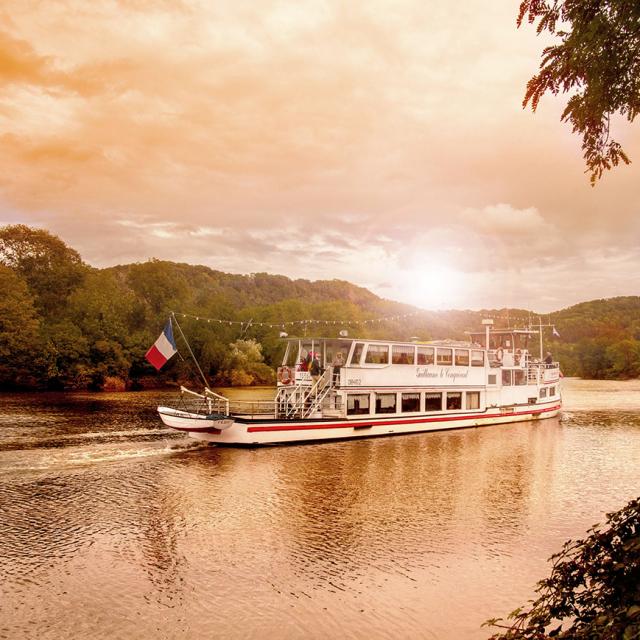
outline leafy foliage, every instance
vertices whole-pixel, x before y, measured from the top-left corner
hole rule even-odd
[[[618,297],[605,300],[596,300],[579,304],[553,314],[553,321],[562,337],[548,343],[554,354],[561,361],[563,372],[568,375],[575,375],[587,378],[612,378],[619,379],[640,377],[640,297]]]
[[[66,246],[64,242],[46,230],[34,229],[24,225],[10,225],[0,229],[0,263],[13,269],[26,280],[35,298],[36,305],[44,314],[51,314],[82,280],[85,269],[79,254],[74,250]]]
[[[171,311],[224,320],[228,323],[210,323],[177,317],[207,377],[219,384],[263,384],[273,382],[273,367],[280,363],[284,348],[278,337],[279,329],[298,335],[334,337],[345,327],[356,337],[402,339],[465,338],[465,331],[478,327],[483,316],[503,317],[496,326],[504,326],[507,317],[527,318],[529,311],[517,309],[491,309],[480,311],[426,311],[406,319],[362,323],[371,318],[415,312],[415,308],[379,298],[367,290],[338,280],[312,282],[265,274],[231,275],[204,267],[157,260],[99,270],[84,265],[75,251],[47,232],[20,226],[0,228],[0,256],[7,266],[0,265],[0,286],[7,293],[0,302],[0,387],[55,388],[120,388],[185,383],[200,378],[190,359],[173,358],[159,375],[144,359],[145,352],[156,339]],[[552,318],[563,338],[548,342],[567,375],[626,378],[640,375],[640,297],[592,301],[555,313]],[[292,327],[283,323],[308,318],[317,321]],[[248,330],[228,322],[253,320]],[[346,325],[359,320],[357,327]],[[42,262],[32,257],[44,256]]]
[[[490,640],[541,640],[555,638],[615,640],[632,640],[640,638],[640,498],[633,500],[622,509],[607,516],[607,528],[593,527],[586,539],[566,542],[562,550],[551,558],[553,565],[550,577],[538,583],[538,598],[525,607],[513,611],[508,617],[508,625],[501,619],[490,619],[485,625],[506,629],[492,636]]]
[[[14,380],[24,384],[31,384],[42,363],[42,343],[40,335],[40,323],[32,296],[24,279],[7,267],[0,265],[0,322],[0,386]]]
[[[530,103],[535,112],[544,93],[571,93],[561,119],[570,122],[574,131],[582,135],[582,149],[592,185],[608,170],[622,162],[626,164],[630,162],[621,145],[610,137],[611,118],[616,112],[632,123],[640,109],[640,3],[636,0],[523,0],[520,6],[518,26],[526,19],[531,24],[537,22],[537,33],[547,32],[557,37],[560,43],[544,48],[539,72],[528,81],[523,107]]]
[[[273,369],[265,364],[261,345],[254,339],[238,339],[230,345],[222,367],[215,378],[215,383],[221,385],[229,384],[233,385],[244,386],[255,384],[275,384],[275,377]]]

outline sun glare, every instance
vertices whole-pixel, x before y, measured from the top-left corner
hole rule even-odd
[[[435,309],[452,308],[464,303],[461,299],[463,286],[463,278],[460,272],[449,267],[443,266],[428,266],[416,267],[407,273],[407,281],[408,297],[415,305],[425,308]]]

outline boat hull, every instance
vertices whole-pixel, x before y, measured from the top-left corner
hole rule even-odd
[[[556,402],[542,404],[493,407],[483,411],[454,414],[434,414],[414,416],[394,416],[387,418],[371,416],[348,419],[322,419],[288,420],[231,418],[232,424],[221,430],[213,424],[206,425],[204,420],[190,422],[183,416],[178,424],[175,418],[160,414],[161,418],[166,425],[189,434],[193,438],[214,444],[246,446],[253,446],[347,439],[488,426],[516,422],[545,419],[557,416],[561,409],[561,402]]]
[[[191,433],[198,433],[198,432],[211,433],[220,432],[233,426],[234,422],[233,418],[227,416],[198,414],[161,406],[157,408],[160,417],[164,424],[174,429]]]

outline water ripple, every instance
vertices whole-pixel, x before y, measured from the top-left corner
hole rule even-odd
[[[591,388],[568,388],[574,404],[561,420],[369,440],[253,450],[206,447],[161,427],[152,408],[164,399],[162,393],[93,395],[0,396],[0,571],[2,591],[0,638],[145,638],[214,637],[235,638],[486,638],[479,624],[490,617],[504,614],[529,599],[536,581],[548,572],[546,560],[566,538],[577,536],[636,494],[640,481],[640,413],[627,396],[621,411],[605,405],[616,392],[602,384],[590,409]]]

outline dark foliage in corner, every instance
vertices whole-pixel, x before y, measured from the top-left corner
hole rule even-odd
[[[495,619],[487,621],[485,625],[504,629],[492,636],[490,640],[544,640],[548,639],[595,640],[637,640],[640,636],[640,498],[631,501],[619,511],[608,515],[606,527],[595,526],[589,531],[590,535],[584,540],[568,541],[560,552],[552,557],[553,566],[550,577],[538,583],[537,599],[509,614],[507,620]]]

